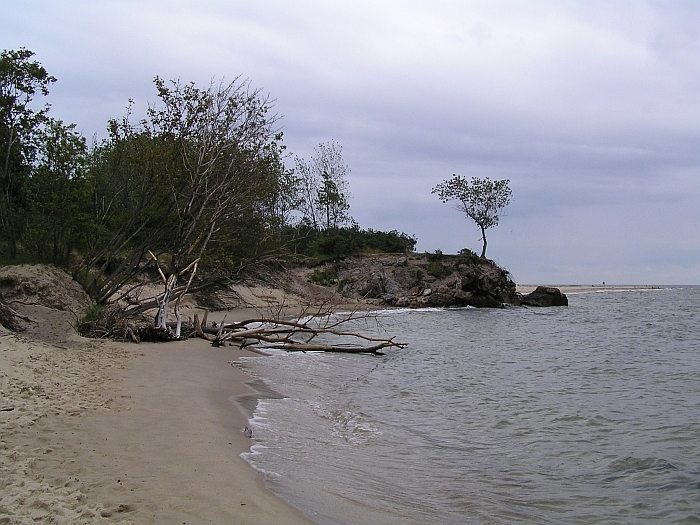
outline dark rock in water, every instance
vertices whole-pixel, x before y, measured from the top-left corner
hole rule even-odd
[[[425,297],[425,305],[431,307],[442,307],[455,306],[454,302],[453,297],[447,294],[441,293],[433,293]]]
[[[557,288],[552,287],[538,286],[535,290],[521,299],[521,304],[525,306],[543,307],[560,306],[568,306],[568,300],[565,294],[564,294]]]
[[[474,294],[468,304],[470,306],[481,308],[504,308],[504,303],[498,300],[495,296],[487,294]]]

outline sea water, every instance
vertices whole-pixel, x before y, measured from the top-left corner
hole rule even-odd
[[[312,353],[277,353],[270,357],[244,359],[239,365],[283,395],[259,400],[252,419],[253,447],[246,459],[263,472],[270,488],[321,525],[379,524],[561,524],[700,523],[700,287],[675,287],[655,290],[608,291],[570,295],[568,308],[446,309],[383,311],[353,328],[396,337],[409,346],[389,351],[385,357]]]

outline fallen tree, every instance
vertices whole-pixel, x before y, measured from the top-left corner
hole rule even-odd
[[[217,326],[195,326],[195,333],[199,336],[211,341],[213,346],[221,346],[227,344],[237,344],[242,348],[253,345],[260,348],[273,348],[288,351],[310,352],[314,351],[338,353],[368,353],[383,356],[382,350],[388,348],[404,348],[406,344],[397,342],[392,338],[379,338],[352,331],[341,330],[340,325],[357,320],[357,316],[350,315],[346,318],[337,318],[328,314],[322,322],[316,315],[294,321],[274,320],[263,318],[255,318],[231,324],[222,323]],[[347,343],[313,342],[321,336],[349,339],[356,342]],[[211,338],[208,334],[215,335]]]

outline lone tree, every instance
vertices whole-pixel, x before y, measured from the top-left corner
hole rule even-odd
[[[510,202],[511,190],[508,185],[510,180],[497,180],[493,181],[488,178],[481,178],[472,177],[471,181],[459,175],[453,175],[450,179],[443,181],[434,188],[431,193],[436,194],[443,203],[450,201],[456,201],[456,208],[464,213],[476,223],[481,230],[483,246],[481,254],[482,259],[486,254],[487,242],[485,230],[498,225],[500,210],[506,207]]]

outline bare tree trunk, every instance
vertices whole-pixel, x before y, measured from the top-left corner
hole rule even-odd
[[[485,232],[485,228],[481,225],[479,225],[481,230],[482,236],[482,240],[483,244],[482,251],[480,256],[481,258],[485,258],[487,246],[487,241]]]

